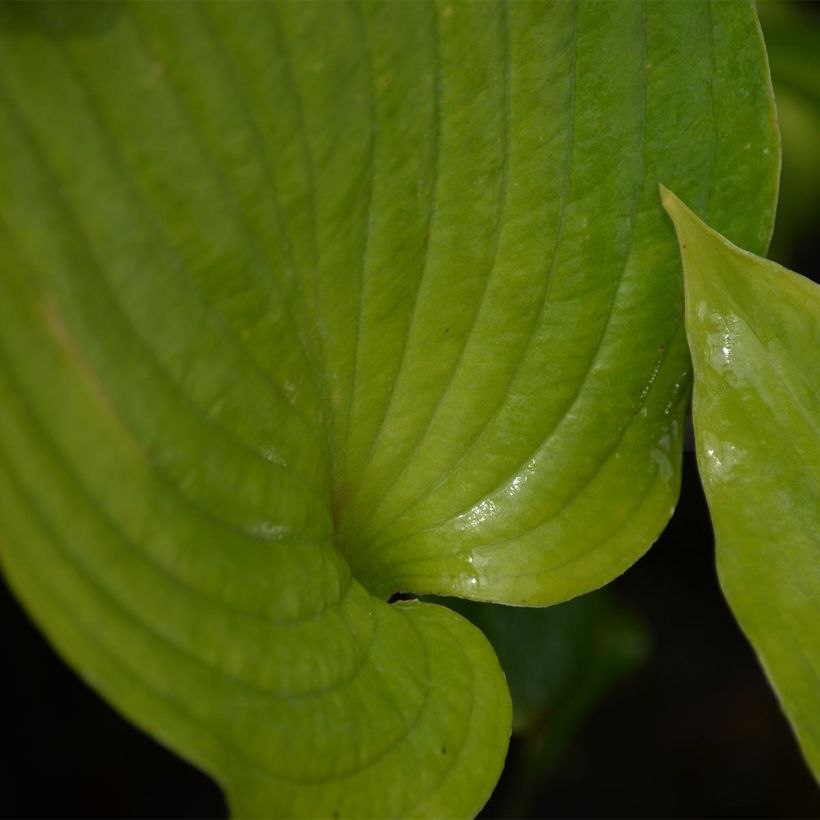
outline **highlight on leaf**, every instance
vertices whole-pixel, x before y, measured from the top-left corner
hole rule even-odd
[[[678,493],[683,418],[689,385],[678,261],[670,227],[657,200],[657,180],[668,179],[734,240],[763,252],[770,236],[778,170],[776,129],[763,45],[753,5],[707,3],[133,3],[0,6],[0,529],[4,574],[58,651],[126,715],[220,781],[241,816],[465,816],[480,810],[501,770],[511,725],[511,698],[488,640],[465,619],[443,607],[417,600],[388,603],[396,593],[451,595],[510,604],[548,605],[588,592],[620,574],[649,548],[668,520]]]
[[[663,201],[678,233],[685,277],[687,334],[694,365],[693,417],[699,467],[714,526],[718,569],[722,588],[737,619],[760,657],[815,774],[820,776],[820,460],[820,365],[816,353],[820,346],[820,286],[772,262],[741,250],[705,224],[668,189],[662,189]]]

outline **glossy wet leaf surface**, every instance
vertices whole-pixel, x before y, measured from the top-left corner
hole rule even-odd
[[[820,342],[820,288],[810,280],[737,248],[709,228],[668,191],[664,200],[678,230],[686,282],[686,324],[695,370],[693,413],[699,467],[713,520],[720,582],[734,613],[758,653],[815,773],[820,772],[820,368],[817,353]]]
[[[387,600],[395,592],[452,594],[522,604],[559,602],[609,581],[645,551],[666,523],[678,492],[681,425],[689,378],[674,235],[657,201],[657,181],[674,184],[732,239],[761,251],[769,239],[778,165],[772,102],[754,9],[747,4],[304,4],[6,4],[0,8],[0,518],[3,567],[16,591],[62,653],[125,713],[219,779],[239,815],[465,815],[479,810],[501,768],[510,724],[509,694],[489,644],[468,622],[440,606]]]

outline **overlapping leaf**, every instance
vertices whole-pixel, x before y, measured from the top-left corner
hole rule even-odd
[[[765,58],[752,6],[743,4],[441,4],[7,4],[0,8],[0,510],[3,565],[16,590],[63,654],[126,713],[219,778],[241,815],[451,815],[477,811],[500,770],[510,721],[508,695],[490,645],[465,620],[433,604],[385,602],[393,592],[440,593],[519,603],[553,603],[605,583],[645,550],[666,522],[677,492],[681,418],[688,379],[678,265],[671,231],[657,202],[657,180],[672,183],[734,240],[761,251],[769,236],[779,160]]]
[[[817,353],[820,336],[820,289],[816,284],[775,264],[740,250],[708,227],[667,190],[663,198],[678,230],[686,282],[686,325],[695,368],[693,411],[699,464],[715,530],[718,567],[722,587],[737,618],[761,657],[815,772],[820,772],[820,370]]]

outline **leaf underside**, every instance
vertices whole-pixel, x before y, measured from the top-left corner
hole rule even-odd
[[[689,377],[674,237],[656,198],[659,179],[671,184],[733,240],[762,252],[770,236],[779,151],[763,48],[751,4],[472,3],[6,4],[0,6],[0,553],[9,581],[67,660],[126,714],[219,779],[239,815],[466,815],[479,810],[500,771],[510,727],[510,699],[496,659],[480,632],[443,607],[417,602],[385,603],[393,592],[434,593],[521,604],[558,602],[606,583],[643,553],[665,524],[678,492],[681,425]]]
[[[820,369],[816,353],[820,344],[820,286],[769,261],[741,250],[712,230],[668,190],[663,199],[678,231],[686,283],[686,325],[694,366],[693,416],[699,467],[714,526],[720,583],[735,615],[759,655],[816,775],[820,776]]]

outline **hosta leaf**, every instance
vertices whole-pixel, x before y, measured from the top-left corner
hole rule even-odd
[[[446,609],[418,602],[386,603],[394,592],[439,593],[518,603],[550,604],[603,584],[641,555],[664,525],[676,497],[681,423],[688,379],[678,267],[672,232],[657,201],[657,180],[669,180],[736,241],[762,251],[770,231],[779,155],[765,57],[753,7],[747,4],[445,3],[265,3],[3,4],[0,13],[0,511],[3,565],[16,591],[66,657],[126,713],[220,779],[239,814],[338,815],[467,814],[481,807],[501,767],[510,721],[508,694],[491,648],[476,629]]]
[[[677,227],[686,284],[686,325],[695,371],[693,413],[699,466],[714,525],[720,582],[734,613],[759,654],[815,772],[820,774],[820,370],[817,353],[820,336],[820,288],[809,280],[740,249],[709,228],[672,194],[664,191],[664,202]]]

